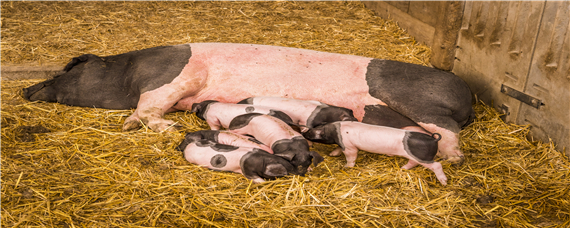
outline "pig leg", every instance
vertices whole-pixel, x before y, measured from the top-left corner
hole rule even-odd
[[[410,169],[418,165],[419,163],[412,161],[414,160],[409,160],[407,164],[401,167],[403,169],[409,170]]]
[[[151,91],[147,91],[141,94],[137,107],[133,115],[127,118],[123,126],[123,131],[135,130],[141,126],[141,121],[154,131],[160,132],[171,128],[173,121],[162,119],[163,115],[173,107],[180,99],[197,94],[204,85],[207,77],[207,71],[205,66],[198,62],[191,60],[182,71],[171,83],[163,85],[157,89]]]
[[[438,143],[438,156],[439,156],[453,163],[460,164],[464,161],[464,156],[459,147],[459,128],[457,124],[450,130],[438,126],[434,124],[428,124],[419,122],[419,124],[429,131],[440,134],[442,138]]]
[[[221,129],[221,125],[218,119],[217,118],[213,120],[208,120],[206,121],[208,125],[209,125],[211,130],[219,130]]]
[[[343,152],[342,148],[338,147],[330,153],[329,152],[329,156],[336,157],[336,156],[340,156],[341,152],[342,154]]]
[[[347,164],[346,163],[345,167],[354,167],[355,163],[355,162],[357,158],[358,149],[354,148],[348,148],[344,150],[345,158],[346,156]]]
[[[411,160],[409,160],[407,164],[402,167],[402,169],[404,169],[408,170],[418,165],[419,164],[431,170],[436,174],[436,178],[439,180],[442,185],[446,185],[447,183],[447,178],[440,163],[438,162],[434,162],[429,164],[421,163]]]
[[[256,184],[265,182],[265,180],[263,178],[259,177],[251,179],[253,183],[257,183]]]

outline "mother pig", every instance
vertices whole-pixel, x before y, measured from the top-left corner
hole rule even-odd
[[[210,100],[232,103],[254,96],[276,96],[320,101],[328,104],[352,109],[355,117],[362,122],[400,128],[417,128],[417,124],[429,132],[442,134],[442,138],[439,142],[440,155],[453,162],[461,162],[464,158],[458,146],[458,133],[461,127],[469,123],[473,114],[470,91],[466,83],[452,73],[414,64],[356,56],[321,52],[309,50],[265,45],[218,43],[194,43],[178,45],[158,47],[104,57],[87,54],[75,58],[54,78],[24,89],[25,97],[31,101],[40,100],[78,106],[117,109],[137,108],[133,114],[124,121],[123,130],[139,129],[141,121],[157,132],[168,129],[173,122],[162,118],[165,113],[180,110],[190,110],[193,103]]]

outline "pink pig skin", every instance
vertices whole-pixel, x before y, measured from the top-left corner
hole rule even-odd
[[[257,148],[245,147],[239,147],[221,144],[205,139],[192,142],[188,144],[184,145],[183,151],[185,159],[191,163],[213,170],[234,172],[244,175],[247,179],[251,179],[255,183],[260,183],[264,182],[264,177],[272,179],[290,174],[297,174],[295,168],[283,158],[268,153]]]
[[[258,105],[246,104],[242,104],[224,103],[210,100],[199,103],[194,103],[192,106],[192,112],[195,112],[198,117],[205,120],[208,124],[212,130],[218,130],[222,128],[226,128],[227,129],[232,119],[237,116],[249,113],[259,113],[264,114],[277,115],[281,118],[287,118],[287,122],[291,122],[290,117],[283,112],[275,113],[277,111],[269,107]]]
[[[274,117],[266,115],[264,115],[253,118],[247,126],[237,129],[231,129],[230,132],[243,135],[251,135],[264,144],[270,147],[277,141],[283,139],[291,139],[294,137],[302,137],[302,135],[294,130],[284,122]]]
[[[178,149],[182,151],[187,144],[201,140],[208,140],[212,141],[216,143],[234,146],[241,147],[247,147],[258,148],[263,150],[273,155],[273,152],[268,146],[258,142],[258,141],[253,138],[244,135],[236,134],[226,130],[222,131],[216,130],[202,130],[198,131],[192,132],[186,134],[184,142],[180,145],[183,147]]]
[[[358,121],[353,115],[353,111],[347,108],[329,105],[318,101],[310,100],[305,100],[280,97],[275,97],[259,96],[248,98],[239,102],[241,104],[248,104],[265,106],[283,112],[291,118],[293,123],[299,126],[301,132],[304,132],[311,128],[321,125],[338,121]]]
[[[185,148],[184,152],[184,156],[186,160],[193,164],[195,164],[209,169],[234,172],[242,174],[242,172],[240,164],[240,160],[246,153],[250,152],[254,148],[242,147],[234,151],[228,152],[217,152],[209,147],[201,147],[196,145],[196,143],[191,143]],[[224,155],[227,159],[228,162],[224,168],[222,169],[212,166],[211,161],[212,157],[218,154]],[[255,180],[253,181],[263,182],[262,178],[261,180]]]
[[[400,156],[409,159],[408,163],[401,168],[406,169],[411,169],[419,164],[433,171],[442,185],[447,185],[447,178],[440,163],[433,161],[419,161],[417,157],[412,157],[405,149],[403,141],[407,131],[405,130],[350,121],[334,122],[328,125],[335,125],[336,132],[340,134],[341,146],[330,153],[329,156],[339,156],[341,152],[344,153],[347,161],[346,167],[354,167],[358,151],[361,150],[373,153],[384,154],[390,156]],[[433,143],[437,143],[436,138]]]
[[[280,97],[270,97],[262,96],[260,97],[255,97],[251,98],[254,105],[258,105],[263,106],[270,107],[284,112],[291,117],[294,123],[299,125],[306,126],[307,124],[307,120],[311,114],[319,105],[323,105],[323,103],[318,101],[310,100],[302,100]]]
[[[273,152],[268,145],[260,144],[255,143],[250,140],[251,137],[246,136],[230,132],[231,131],[220,131],[219,135],[218,136],[218,143],[223,144],[236,146],[241,147],[247,147],[258,148],[266,151],[271,154],[273,154]]]

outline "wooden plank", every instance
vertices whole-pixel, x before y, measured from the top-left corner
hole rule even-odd
[[[517,119],[517,123],[524,124],[531,124],[531,129],[530,136],[547,143],[551,139],[556,143],[559,150],[566,148],[567,155],[570,155],[570,2],[566,1],[547,1],[545,7],[537,40],[527,81],[524,92],[530,95],[541,99],[544,105],[538,108],[532,107],[528,105],[522,105]]]
[[[501,85],[505,85],[522,92],[526,84],[528,72],[532,58],[532,52],[536,44],[535,38],[538,30],[544,2],[533,1],[505,2],[475,2],[466,2],[463,20],[463,25],[460,30],[456,58],[453,68],[453,72],[465,80],[477,98],[505,113],[504,119],[508,122],[517,122],[521,102],[505,94],[500,92]]]
[[[387,1],[387,3],[402,11],[403,12],[408,13],[409,5],[410,5],[410,1]]]
[[[455,58],[457,40],[462,21],[464,6],[464,1],[448,1],[444,2],[437,2],[441,5],[437,9],[441,10],[432,14],[438,16],[436,25],[435,26],[435,30],[432,47],[432,55],[430,62],[434,67],[445,70],[452,70]]]
[[[17,65],[7,66],[3,65],[1,68],[1,80],[13,80],[36,79],[50,79],[63,69],[63,66],[35,66]]]
[[[435,28],[438,23],[440,15],[445,12],[445,8],[446,6],[445,1],[409,1],[409,7],[408,14],[413,17],[418,19],[423,22]]]
[[[407,31],[410,35],[415,37],[418,42],[422,42],[430,46],[432,45],[435,28],[411,16],[405,12],[391,5],[386,2],[380,1],[362,1],[367,7],[375,12],[379,16],[385,19],[391,19],[398,23],[399,26]]]

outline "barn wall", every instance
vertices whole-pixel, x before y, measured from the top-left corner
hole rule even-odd
[[[430,45],[434,53],[431,62],[434,67],[446,70],[450,70],[467,82],[478,99],[493,106],[505,114],[504,119],[508,122],[532,126],[530,137],[546,142],[552,139],[560,150],[565,150],[570,156],[570,1],[503,1],[423,2],[410,1],[408,2],[364,2],[368,7],[376,12],[379,16],[392,19],[420,41]],[[451,58],[452,64],[446,63]]]
[[[441,2],[427,1],[362,1],[366,6],[374,11],[378,15],[384,18],[391,19],[395,21],[411,35],[415,37],[417,41],[422,42],[432,47],[432,58],[430,63],[437,68],[447,70],[451,70],[454,63],[455,49],[459,27],[461,23],[464,1],[445,1]]]

